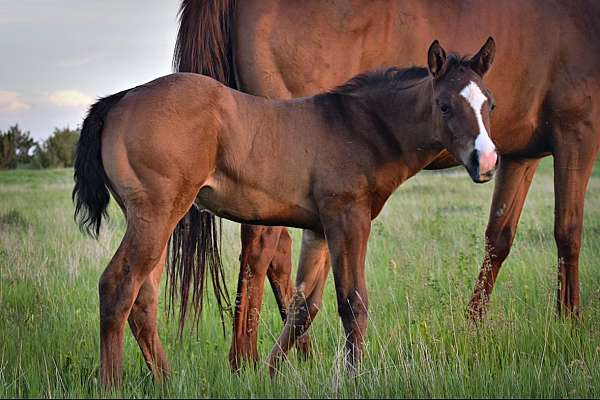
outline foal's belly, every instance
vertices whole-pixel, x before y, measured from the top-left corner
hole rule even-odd
[[[315,208],[309,199],[295,193],[286,193],[282,196],[274,195],[247,185],[236,183],[227,178],[211,178],[201,187],[195,203],[201,208],[206,209],[221,217],[237,222],[250,224],[294,227],[306,229],[318,228],[320,220]]]

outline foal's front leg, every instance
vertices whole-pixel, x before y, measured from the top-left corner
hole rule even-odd
[[[363,340],[366,333],[368,310],[368,300],[365,276],[365,260],[369,235],[371,227],[371,216],[369,207],[350,205],[343,211],[335,210],[323,219],[334,274],[338,306],[338,311],[342,321],[346,336],[346,350],[345,359],[348,370],[352,373],[356,372],[362,356]]]

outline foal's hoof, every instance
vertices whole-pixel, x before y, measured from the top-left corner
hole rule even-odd
[[[278,373],[278,369],[274,366],[273,365],[269,365],[269,375],[271,379],[275,379]]]
[[[312,350],[310,336],[306,334],[297,339],[295,345],[297,349],[299,357],[304,361],[310,359],[312,355]]]
[[[268,364],[270,378],[273,379],[278,375],[279,371],[279,367],[281,363],[282,359],[285,355],[279,352],[278,352],[273,351],[270,355],[267,361],[267,366]]]

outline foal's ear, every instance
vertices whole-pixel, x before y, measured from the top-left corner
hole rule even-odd
[[[446,59],[447,61],[446,53],[437,40],[433,40],[435,41],[430,45],[428,52],[428,68],[430,73],[433,77],[437,79],[444,75],[446,68]]]
[[[495,42],[493,38],[489,37],[486,42],[476,55],[471,58],[470,63],[471,67],[476,73],[482,77],[487,73],[491,66],[493,62],[495,54],[496,48]]]

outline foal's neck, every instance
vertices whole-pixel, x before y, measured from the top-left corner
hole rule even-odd
[[[339,93],[335,91],[329,95],[326,107],[336,120],[354,135],[362,137],[376,148],[382,163],[396,162],[400,169],[398,173],[402,176],[401,181],[413,175],[426,166],[443,148],[440,140],[437,136],[436,122],[432,119],[432,104],[433,90],[429,76],[407,82],[400,82],[358,87],[347,93]]]

